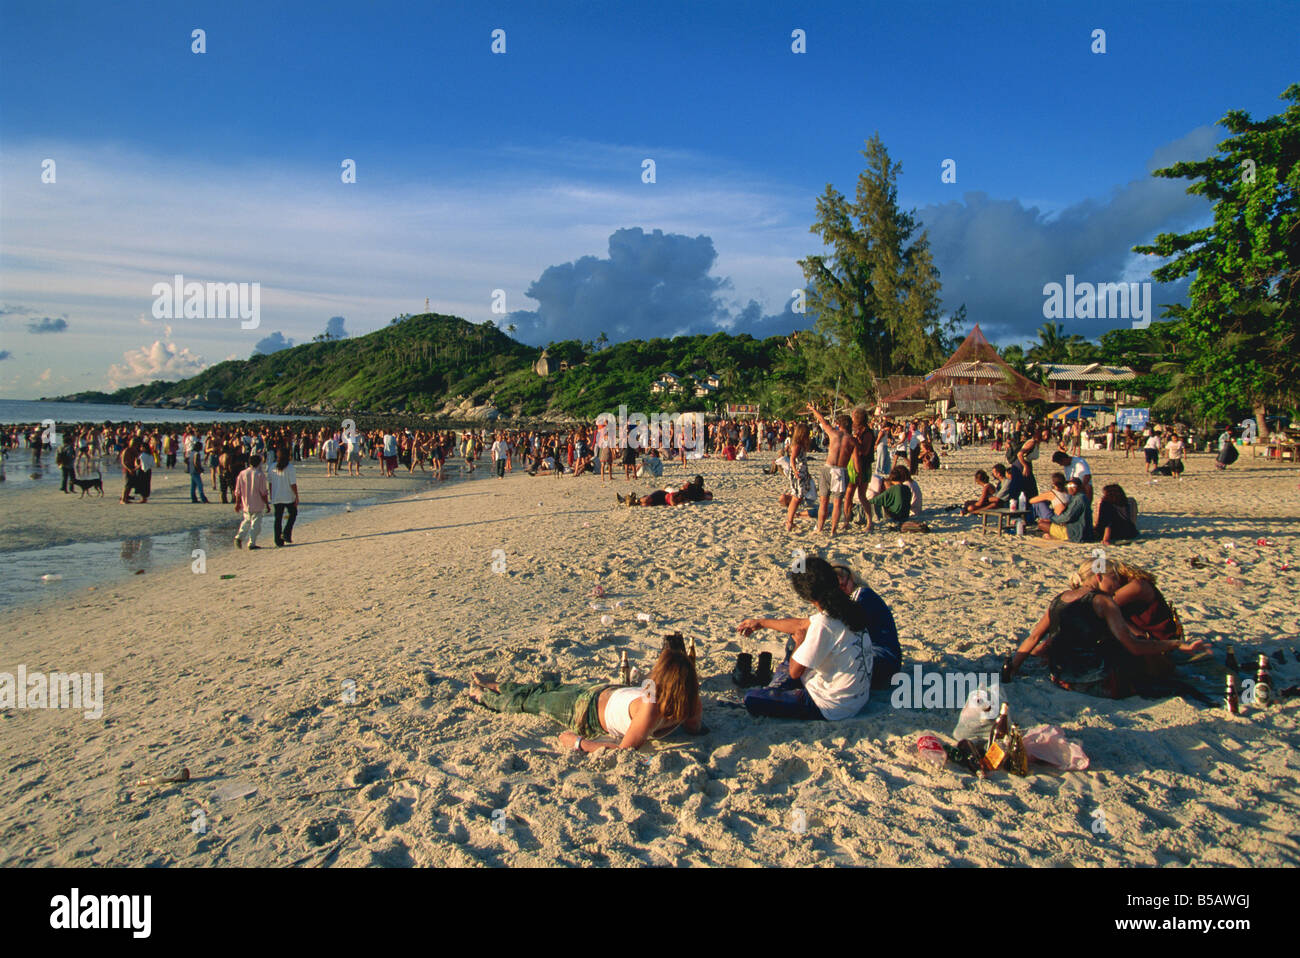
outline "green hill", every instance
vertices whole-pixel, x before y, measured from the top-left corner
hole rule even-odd
[[[59,398],[70,401],[124,402],[139,406],[187,405],[258,412],[401,412],[452,415],[453,411],[492,402],[507,416],[561,418],[594,416],[623,404],[634,410],[712,409],[726,402],[762,402],[768,409],[789,407],[801,400],[807,369],[804,351],[782,336],[760,341],[746,335],[717,334],[619,343],[602,349],[575,341],[548,344],[546,352],[551,371],[543,377],[533,369],[543,351],[514,341],[490,322],[476,325],[451,315],[427,314],[399,318],[383,329],[355,338],[307,343],[271,354],[219,363],[186,380],[129,387],[113,393],[84,393]],[[655,394],[652,385],[665,371],[696,379],[715,374],[719,388],[705,397],[695,398],[693,381],[685,392]]]

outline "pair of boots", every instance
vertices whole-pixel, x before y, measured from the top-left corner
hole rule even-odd
[[[732,674],[733,683],[742,688],[760,686],[766,686],[773,678],[772,659],[771,652],[761,652],[759,656],[757,671],[753,667],[753,660],[751,655],[747,653],[738,654],[737,662]]]

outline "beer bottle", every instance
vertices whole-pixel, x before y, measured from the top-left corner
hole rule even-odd
[[[622,685],[626,686],[631,684],[630,675],[630,665],[627,651],[623,650],[620,656],[620,681]]]
[[[1028,757],[1027,750],[1024,745],[1021,731],[1018,726],[1012,724],[1008,737],[1009,749],[1007,766],[1009,771],[1019,776],[1028,776]]]
[[[1232,714],[1240,714],[1236,674],[1229,672],[1226,677],[1225,704],[1228,711]]]
[[[1009,735],[1010,729],[1008,704],[1004,702],[1000,708],[998,716],[990,733],[985,755],[985,762],[989,770],[995,770],[1001,767],[1006,760],[1010,750]]]
[[[1227,670],[1234,673],[1239,671],[1240,667],[1236,658],[1234,646],[1230,644],[1228,647],[1225,662],[1225,666]]]
[[[1267,654],[1260,653],[1258,657],[1258,666],[1254,694],[1255,706],[1262,708],[1267,707],[1271,696],[1271,676]]]

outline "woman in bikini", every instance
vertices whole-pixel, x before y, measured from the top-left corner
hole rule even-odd
[[[681,725],[691,734],[703,734],[702,705],[695,665],[677,645],[667,640],[648,681],[642,687],[601,684],[564,686],[557,682],[529,683],[497,682],[494,677],[476,673],[471,676],[470,698],[496,712],[544,714],[569,727],[558,737],[562,747],[589,753],[602,749],[638,749],[647,739],[665,736]]]

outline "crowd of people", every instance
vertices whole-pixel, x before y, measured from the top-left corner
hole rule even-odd
[[[149,502],[154,470],[184,469],[190,476],[191,502],[209,503],[205,482],[239,517],[234,544],[256,550],[262,517],[274,513],[274,544],[290,546],[300,498],[294,463],[319,460],[329,476],[361,476],[371,466],[384,478],[417,471],[442,480],[457,459],[468,476],[485,460],[497,480],[514,471],[555,476],[592,474],[613,482],[620,464],[625,481],[663,477],[665,464],[703,459],[746,460],[765,450],[777,454],[765,472],[785,478],[780,500],[788,531],[801,516],[816,520],[816,530],[835,536],[857,524],[871,531],[878,522],[904,531],[926,531],[920,476],[944,467],[944,459],[963,445],[986,444],[1000,459],[974,474],[976,496],[948,508],[970,516],[992,509],[1017,509],[1045,538],[1110,543],[1138,536],[1136,502],[1115,482],[1096,491],[1080,425],[995,417],[888,419],[861,407],[830,416],[810,403],[805,418],[712,422],[699,437],[670,427],[660,432],[615,431],[608,423],[546,429],[399,430],[277,425],[188,427],[174,431],[119,425],[72,427],[63,434],[56,455],[67,491],[111,461],[122,468],[121,503]],[[886,688],[904,666],[896,622],[886,602],[847,567],[813,556],[789,575],[793,595],[808,606],[803,615],[745,618],[736,627],[744,636],[768,629],[787,636],[784,660],[754,682],[738,662],[736,681],[749,687],[743,706],[756,717],[840,720],[858,714],[874,689]],[[1031,655],[1047,658],[1051,680],[1063,688],[1116,697],[1168,687],[1174,652],[1198,654],[1205,643],[1188,642],[1171,607],[1146,571],[1116,561],[1100,573],[1088,561],[1003,666],[1008,681]],[[633,747],[678,728],[702,731],[702,707],[693,659],[667,644],[644,687],[514,684],[474,675],[474,697],[490,709],[550,714],[571,726],[560,739],[571,748]],[[1111,426],[1105,444],[1131,453],[1141,440],[1149,473],[1159,470],[1162,453],[1169,475],[1182,476],[1187,449],[1185,437],[1172,430],[1149,430],[1144,437]],[[630,507],[686,505],[713,499],[702,474],[645,494],[617,494],[618,504]],[[4,436],[5,447],[32,441],[12,431]]]

